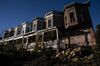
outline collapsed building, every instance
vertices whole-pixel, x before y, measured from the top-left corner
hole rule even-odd
[[[16,26],[17,27],[11,28],[9,29],[4,32],[4,36],[2,40],[2,44],[8,45],[6,44],[11,44],[17,47],[17,49],[23,48],[28,50],[26,51],[33,51],[37,49],[42,49],[51,47],[56,50],[60,49],[60,48],[64,49],[68,48],[69,45],[82,46],[90,46],[94,47],[95,45],[95,34],[92,23],[89,11],[89,6],[90,6],[89,2],[79,3],[74,3],[76,2],[69,4],[64,6],[64,8],[63,12],[57,11],[52,11],[48,13],[45,14],[44,18],[40,17],[37,17],[32,20],[32,22],[25,22],[20,25]]]

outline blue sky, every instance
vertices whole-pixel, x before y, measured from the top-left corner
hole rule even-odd
[[[48,11],[54,10],[63,11],[63,9],[64,5],[65,5],[72,2],[76,1],[77,2],[83,2],[87,0],[0,0],[0,33],[6,29],[13,27],[17,26],[15,25],[19,25],[23,22],[26,21],[31,22],[33,18],[38,16],[40,17],[44,17],[45,13],[50,12]],[[90,10],[91,18],[93,23],[94,29],[97,24],[100,24],[100,0],[90,0],[91,6],[90,5]]]

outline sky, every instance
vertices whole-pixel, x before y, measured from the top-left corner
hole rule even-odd
[[[26,21],[31,22],[33,18],[38,17],[44,17],[46,13],[48,13],[50,11],[54,10],[63,11],[64,6],[72,2],[83,2],[87,0],[0,0],[0,33],[1,33],[5,30],[9,28],[14,27],[17,25],[19,25]],[[100,23],[100,0],[90,0],[90,9],[89,7],[91,18],[93,23],[94,29],[98,23],[99,25]]]

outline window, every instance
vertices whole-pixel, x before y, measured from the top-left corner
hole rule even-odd
[[[84,21],[82,13],[79,17],[81,21]]]
[[[17,35],[20,35],[21,34],[21,30],[18,30]]]
[[[28,32],[32,31],[32,28],[31,27],[27,27],[26,32]]]
[[[9,35],[9,32],[7,31],[5,31],[4,39],[5,37],[6,39]]]
[[[70,14],[69,12],[70,22],[75,22],[75,20],[74,13],[72,11]]]
[[[80,21],[84,21],[84,10],[82,9],[80,14],[79,17]]]
[[[36,24],[33,24],[33,30],[36,30]]]
[[[22,30],[22,34],[24,34],[24,30]]]
[[[10,31],[10,36],[13,36],[14,35],[14,31],[12,31],[14,30]]]
[[[43,28],[41,22],[38,27],[39,30]]]
[[[48,20],[48,28],[51,27],[52,27],[52,21],[50,20]]]

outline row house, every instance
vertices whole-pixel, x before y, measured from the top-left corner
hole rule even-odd
[[[95,34],[92,23],[90,15],[89,10],[90,3],[89,2],[77,3],[74,2],[70,4],[64,6],[64,24],[66,31],[67,31],[65,36],[66,36],[63,41],[67,43],[65,44],[75,44],[81,46],[95,46]]]
[[[91,19],[89,11],[89,6],[90,6],[89,2],[85,2],[83,3],[72,3],[64,6],[64,8],[63,12],[59,11],[51,11],[45,14],[44,18],[39,17],[35,17],[32,21],[33,22],[24,22],[20,25],[16,26],[15,28],[11,28],[5,31],[3,39],[3,43],[6,44],[11,44],[15,45],[18,49],[23,48],[27,49],[27,51],[30,51],[42,49],[51,47],[55,50],[61,49],[65,49],[69,47],[70,45],[75,46],[73,45],[78,46],[93,46],[94,48],[95,44],[95,33],[93,28]]]
[[[60,28],[64,27],[64,23],[63,12],[57,11],[52,11],[50,12],[46,14],[45,13],[45,17],[46,21],[45,19],[46,23],[46,27],[47,29],[50,28],[57,26],[56,27]]]

